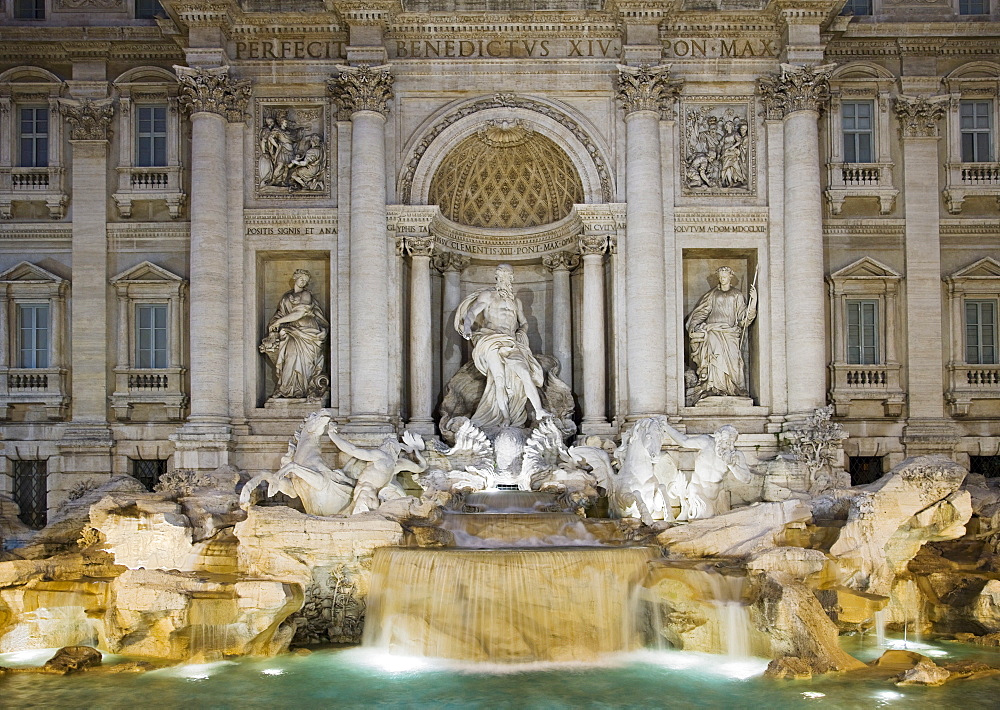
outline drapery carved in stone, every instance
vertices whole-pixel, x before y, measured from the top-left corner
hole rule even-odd
[[[384,116],[388,115],[388,103],[393,97],[392,87],[394,79],[391,73],[389,65],[383,65],[371,67],[366,65],[356,67],[337,65],[340,75],[328,81],[329,91],[343,113],[350,114],[361,111],[374,111]]]
[[[551,271],[563,269],[571,271],[579,266],[580,260],[580,256],[570,251],[561,251],[544,255],[542,260],[543,265]]]
[[[829,101],[830,95],[829,77],[835,65],[831,64],[815,67],[811,67],[782,63],[780,74],[774,74],[762,77],[758,80],[758,87],[761,94],[767,120],[779,120],[796,111],[821,111]]]
[[[755,161],[755,145],[750,103],[729,101],[724,103],[685,102],[682,112],[682,134],[681,146],[684,191],[690,194],[730,194],[734,192],[747,192],[752,190]]]
[[[579,248],[581,255],[585,256],[590,255],[598,255],[602,256],[609,250],[610,242],[608,235],[586,235],[582,236],[579,242]]]
[[[537,132],[519,119],[486,121],[477,133],[463,140],[446,156],[432,178],[427,201],[440,206],[442,214],[452,221],[468,226],[505,229],[535,227],[556,222],[569,214],[574,203],[583,203],[583,185],[575,166],[566,153],[549,138]]]
[[[434,254],[433,265],[435,269],[442,273],[452,271],[461,273],[471,262],[470,257],[453,252],[438,252]]]
[[[922,97],[900,95],[895,98],[894,109],[898,120],[901,134],[904,138],[915,137],[937,137],[937,122],[945,115],[946,105],[950,97],[946,96]]]
[[[661,113],[667,110],[680,92],[682,80],[669,78],[670,64],[656,66],[642,65],[635,67],[618,65],[617,97],[627,114],[639,111],[653,111]]]
[[[258,197],[285,197],[293,195],[314,195],[326,193],[329,168],[328,152],[324,135],[326,122],[323,107],[318,105],[307,106],[268,102],[258,104],[259,126],[256,145],[257,179]]]
[[[203,112],[217,113],[231,122],[243,121],[250,96],[250,80],[233,80],[229,75],[229,65],[210,69],[185,67],[175,65],[174,69],[178,76],[180,87],[180,100],[182,107],[190,113]]]
[[[98,101],[85,100],[79,102],[67,100],[61,102],[62,111],[71,125],[70,134],[71,140],[107,140],[114,111],[113,101],[109,99]]]

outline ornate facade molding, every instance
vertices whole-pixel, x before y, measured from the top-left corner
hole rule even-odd
[[[578,246],[581,256],[596,255],[602,256],[610,249],[610,239],[608,235],[598,234],[587,234],[580,238]]]
[[[456,272],[460,273],[471,264],[471,257],[454,252],[446,251],[448,252],[436,252],[433,258],[433,267],[442,273],[449,272]]]
[[[397,247],[401,256],[418,257],[416,256],[431,257],[434,255],[435,247],[434,237],[427,235],[406,235],[399,238]]]
[[[774,74],[762,77],[758,80],[758,87],[765,109],[766,120],[779,120],[797,111],[822,111],[830,97],[829,77],[835,65],[831,64],[815,67],[807,67],[782,63],[780,74]]]
[[[190,113],[207,112],[219,114],[231,122],[245,121],[246,111],[250,96],[250,80],[233,80],[229,75],[229,65],[215,68],[192,68],[175,65],[174,69],[177,74],[180,85],[180,101],[183,108]]]
[[[627,115],[640,111],[654,111],[661,114],[669,110],[679,94],[683,81],[679,79],[669,79],[670,64],[656,66],[642,65],[635,67],[618,65],[618,78],[616,94]]]
[[[580,260],[579,255],[571,251],[560,251],[542,256],[542,262],[545,267],[551,271],[563,269],[571,271],[579,266]]]
[[[361,111],[371,111],[379,113],[384,117],[388,115],[388,103],[393,97],[393,79],[389,65],[355,67],[338,65],[339,75],[328,81],[330,94],[343,113],[348,115]]]
[[[114,105],[111,99],[93,101],[85,99],[79,102],[68,100],[61,100],[62,111],[71,126],[70,133],[71,140],[81,140],[104,141],[108,140],[110,127],[114,112]]]
[[[921,97],[902,95],[895,97],[894,106],[895,113],[899,123],[899,128],[902,138],[925,137],[937,137],[937,123],[944,116],[950,96]]]

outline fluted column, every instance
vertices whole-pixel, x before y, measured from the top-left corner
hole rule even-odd
[[[781,74],[762,78],[759,85],[769,119],[783,118],[784,196],[784,257],[786,344],[785,351],[789,415],[802,415],[824,405],[826,397],[826,335],[824,293],[824,270],[818,120],[821,111],[829,98],[829,66],[813,69],[786,65]]]
[[[107,371],[108,326],[107,317],[107,210],[106,203],[108,136],[114,110],[112,100],[106,99],[99,101],[63,101],[61,110],[70,125],[70,138],[73,159],[72,182],[73,208],[72,242],[73,270],[73,296],[70,315],[72,347],[71,360],[72,383],[71,398],[72,423],[74,428],[95,426],[106,429],[108,400]],[[82,434],[79,438],[88,438],[90,434]]]
[[[644,65],[639,67],[619,66],[618,97],[625,111],[626,137],[626,239],[622,246],[626,277],[626,338],[625,349],[628,395],[627,417],[632,420],[666,411],[665,317],[665,281],[660,137],[659,124],[661,112],[671,104],[679,89],[679,82],[669,80],[669,65],[653,67]]]
[[[180,82],[180,104],[190,115],[192,134],[190,245],[190,318],[189,335],[190,357],[190,415],[179,440],[175,467],[210,468],[228,462],[226,442],[229,436],[229,360],[224,355],[231,352],[229,340],[229,316],[228,199],[226,122],[243,121],[250,92],[249,80],[237,81],[229,77],[229,66],[206,69],[174,66]],[[204,447],[203,436],[215,440],[214,446]],[[183,442],[193,437],[188,446]]]
[[[570,272],[578,266],[580,260],[578,255],[568,252],[558,252],[543,257],[543,265],[553,273],[552,348],[553,355],[560,365],[559,377],[572,388],[573,376],[572,351],[572,317],[570,283]]]
[[[386,305],[389,297],[385,157],[385,126],[393,81],[388,66],[356,67],[339,66],[340,74],[328,84],[334,99],[351,120],[350,237],[350,333],[351,421],[363,427],[384,425],[389,423],[388,367],[389,347]]]
[[[433,371],[431,365],[433,358],[431,335],[432,326],[430,264],[434,246],[433,238],[426,236],[411,235],[403,238],[401,246],[403,253],[411,259],[410,278],[409,377],[410,382],[409,421],[407,425],[410,430],[421,434],[434,435],[433,415],[434,396],[433,391]]]
[[[606,406],[607,371],[605,333],[604,255],[608,248],[608,237],[604,235],[587,235],[581,238],[579,246],[583,263],[583,306],[582,329],[583,373],[583,414],[581,433],[586,434],[605,433],[607,421]]]
[[[440,341],[442,349],[441,356],[441,385],[443,389],[462,365],[462,346],[463,340],[453,326],[454,315],[461,301],[461,274],[470,262],[469,257],[452,252],[442,252],[434,256],[434,267],[443,274],[442,311]]]

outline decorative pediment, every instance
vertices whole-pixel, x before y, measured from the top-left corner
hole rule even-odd
[[[884,279],[898,280],[902,278],[901,274],[890,267],[870,257],[866,256],[831,274],[830,279],[834,281],[863,278],[872,279]]]
[[[171,272],[148,261],[144,261],[139,264],[126,270],[111,278],[111,284],[128,283],[184,283],[185,279]]]
[[[947,279],[948,282],[952,282],[965,279],[996,279],[1000,278],[1000,262],[990,257],[985,257],[950,275]]]
[[[22,261],[13,267],[0,274],[0,283],[10,284],[19,283],[25,284],[30,283],[34,284],[41,283],[52,283],[61,284],[66,282],[66,280],[50,272],[39,266],[26,261]]]

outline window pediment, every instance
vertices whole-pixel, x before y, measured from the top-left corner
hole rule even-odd
[[[22,261],[13,267],[0,274],[0,283],[9,284],[33,284],[44,283],[61,284],[66,283],[66,280],[52,273],[37,265],[26,261]]]
[[[110,282],[114,285],[121,283],[140,283],[144,284],[167,283],[181,283],[186,282],[184,278],[148,261],[143,262],[122,272],[111,278]]]

